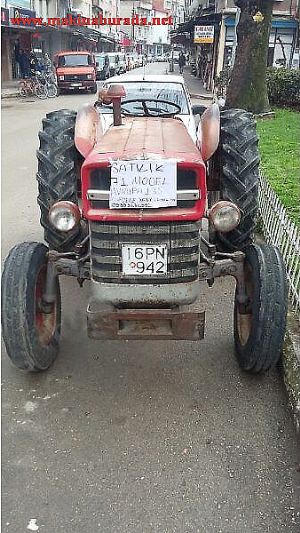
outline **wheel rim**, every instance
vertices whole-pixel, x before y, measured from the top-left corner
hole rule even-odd
[[[56,86],[52,85],[48,85],[47,89],[47,93],[49,98],[52,98],[57,96],[57,90]]]
[[[36,87],[36,96],[41,99],[43,99],[47,98],[47,92],[45,86],[41,85]]]
[[[249,264],[245,264],[244,273],[245,287],[247,298],[248,299],[246,304],[241,304],[237,303],[237,328],[240,342],[243,347],[247,344],[252,329],[253,313],[253,300],[254,290],[252,281],[253,277],[252,270]]]
[[[42,307],[42,300],[46,279],[47,269],[45,264],[40,270],[37,276],[36,286],[35,291],[35,324],[40,343],[45,346],[49,345],[54,335],[56,329],[57,315],[57,304],[58,303],[54,302],[52,311],[48,313],[43,312]]]

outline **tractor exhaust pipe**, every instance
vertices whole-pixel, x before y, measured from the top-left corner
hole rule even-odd
[[[115,84],[106,89],[102,89],[99,94],[99,100],[105,104],[113,104],[113,112],[114,126],[118,126],[122,125],[121,108],[121,98],[125,97],[126,93],[123,85],[119,84]]]
[[[113,122],[114,126],[118,126],[122,125],[121,108],[121,98],[114,98],[112,104],[113,102]]]

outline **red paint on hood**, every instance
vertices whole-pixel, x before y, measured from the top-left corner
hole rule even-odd
[[[83,215],[90,220],[127,221],[143,220],[147,221],[190,220],[198,220],[204,216],[206,197],[206,169],[201,154],[188,133],[181,119],[167,118],[137,117],[127,117],[121,126],[112,126],[96,144],[94,148],[85,161],[82,167],[82,191]],[[126,209],[122,210],[96,209],[91,207],[87,197],[87,191],[90,187],[89,182],[89,176],[91,169],[110,166],[110,160],[145,159],[177,159],[177,166],[189,170],[194,170],[197,174],[197,185],[200,191],[201,198],[190,208],[181,208],[130,210]]]

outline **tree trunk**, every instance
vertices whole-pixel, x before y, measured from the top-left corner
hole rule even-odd
[[[226,103],[226,108],[238,108],[247,110],[256,114],[266,112],[270,110],[267,92],[266,81],[266,73],[269,39],[272,17],[273,0],[236,0],[234,4],[241,9],[240,19],[237,29],[237,47],[234,65],[230,82],[227,90]]]

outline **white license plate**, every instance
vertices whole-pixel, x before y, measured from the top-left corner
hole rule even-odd
[[[142,276],[146,277],[157,276],[163,276],[167,274],[167,260],[168,252],[167,245],[154,246],[150,245],[138,245],[124,244],[122,247],[122,271],[125,276]]]
[[[72,83],[71,86],[74,87],[81,87],[82,84],[80,83]]]

